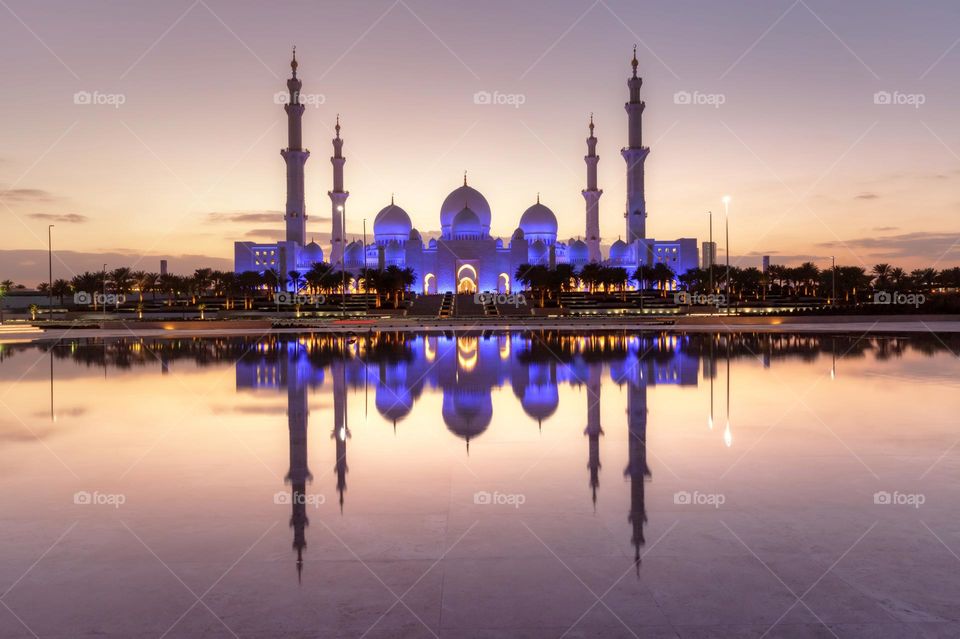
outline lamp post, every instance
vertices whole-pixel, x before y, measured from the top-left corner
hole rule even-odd
[[[103,275],[103,287],[102,310],[105,316],[106,314],[106,305],[107,283],[107,279],[106,270],[107,264],[104,262],[102,271]]]
[[[368,268],[366,256],[366,217],[363,220],[363,266],[362,273],[364,281],[364,293],[365,315],[369,312],[369,302],[368,298],[369,290],[369,285],[367,279],[367,274]]]
[[[730,311],[730,265],[729,232],[729,206],[731,199],[730,195],[725,195],[722,199],[725,210],[725,237],[726,246],[725,250],[726,256],[726,271],[725,286],[727,314],[729,315]]]
[[[48,320],[52,315],[52,308],[53,304],[52,299],[53,294],[52,289],[53,280],[52,277],[52,228],[56,225],[50,224],[48,227]]]
[[[713,242],[713,234],[712,211],[708,211],[709,219],[709,241],[710,251],[709,274],[709,289],[711,295],[715,294],[714,288],[713,267],[715,260],[715,248]]]
[[[836,306],[836,271],[835,256],[831,256],[832,265],[831,269],[832,283],[831,306]]]

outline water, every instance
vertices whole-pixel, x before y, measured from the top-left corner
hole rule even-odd
[[[488,332],[243,338],[85,340],[0,346],[0,637],[433,637],[865,637],[960,636],[960,517],[959,338],[945,335],[888,336],[692,335],[608,333]]]

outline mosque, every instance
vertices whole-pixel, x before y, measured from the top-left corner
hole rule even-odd
[[[344,190],[344,158],[339,117],[332,142],[333,189],[328,192],[332,208],[331,246],[327,261],[336,269],[355,273],[363,268],[410,267],[416,274],[418,291],[424,294],[487,291],[510,293],[517,268],[522,264],[543,265],[569,264],[578,269],[590,262],[625,268],[630,275],[641,265],[667,264],[677,276],[698,265],[698,247],[696,238],[661,241],[646,237],[647,214],[644,190],[644,164],[649,151],[642,141],[642,114],[646,105],[640,98],[641,79],[637,74],[638,63],[634,47],[632,76],[628,78],[629,100],[625,105],[628,116],[628,146],[620,151],[627,165],[627,184],[624,238],[613,242],[605,259],[601,252],[599,200],[603,192],[597,188],[597,140],[591,115],[586,157],[586,188],[581,191],[585,201],[585,240],[558,241],[558,225],[555,213],[538,200],[522,213],[517,227],[507,242],[491,235],[492,208],[481,192],[469,184],[464,173],[463,184],[452,191],[440,205],[440,237],[426,241],[413,226],[409,214],[392,201],[376,215],[373,225],[373,242],[347,241],[345,233],[345,208],[349,192]],[[294,52],[291,77],[286,81],[290,97],[284,107],[288,117],[288,147],[280,152],[287,166],[286,240],[273,243],[235,242],[235,272],[274,270],[285,276],[294,270],[304,274],[314,263],[324,261],[325,251],[315,242],[307,243],[304,166],[310,154],[302,145],[302,116],[305,108],[299,99],[302,83],[297,77],[298,64]]]

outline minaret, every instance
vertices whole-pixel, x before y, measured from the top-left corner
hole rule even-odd
[[[588,150],[588,154],[584,157],[587,167],[587,188],[581,192],[586,202],[586,229],[585,234],[588,251],[588,261],[599,263],[601,259],[600,246],[599,215],[599,199],[603,192],[597,188],[597,168],[599,157],[596,153],[596,146],[597,140],[594,134],[593,116],[591,113],[589,128],[590,134],[586,141]]]
[[[342,153],[343,141],[339,135],[341,130],[338,113],[335,128],[336,135],[332,141],[334,153],[330,160],[333,166],[333,190],[328,192],[332,206],[332,225],[330,263],[334,265],[342,262],[345,245],[345,240],[343,224],[343,213],[349,192],[344,191],[343,167],[346,160]]]
[[[296,242],[299,246],[305,246],[306,230],[306,219],[304,185],[304,165],[310,153],[302,147],[302,117],[305,107],[300,102],[301,81],[297,77],[297,64],[294,46],[293,57],[291,63],[292,77],[286,81],[290,97],[284,107],[288,117],[288,147],[280,151],[287,168],[287,194],[285,219],[286,225],[286,242]]]
[[[588,468],[590,472],[591,500],[596,511],[597,489],[599,485],[599,471],[601,467],[599,449],[599,439],[603,432],[600,422],[600,400],[602,363],[594,362],[589,365],[587,383],[587,399],[588,403],[587,424],[584,434],[589,437],[589,447]]]
[[[632,77],[628,78],[629,100],[624,106],[628,116],[628,146],[621,151],[627,165],[626,235],[625,242],[629,244],[646,237],[645,221],[646,217],[646,206],[644,192],[644,163],[650,148],[642,146],[642,114],[646,104],[640,99],[640,89],[643,81],[637,74],[638,62],[636,56],[636,46],[634,46],[634,53],[632,61]]]

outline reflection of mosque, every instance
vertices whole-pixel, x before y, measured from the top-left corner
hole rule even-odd
[[[660,384],[697,385],[698,356],[685,353],[682,345],[687,338],[667,335],[558,335],[493,333],[437,334],[426,335],[378,334],[345,342],[333,336],[314,336],[264,341],[237,363],[237,388],[272,388],[287,391],[290,452],[291,520],[299,574],[302,570],[307,525],[306,486],[312,479],[307,457],[308,389],[332,382],[336,488],[342,514],[346,489],[348,424],[346,393],[349,388],[374,387],[376,410],[395,426],[406,418],[426,386],[442,393],[442,418],[449,431],[464,440],[469,454],[469,443],[482,435],[492,421],[492,390],[509,383],[525,414],[540,425],[558,410],[561,385],[587,385],[588,468],[591,497],[595,507],[600,482],[601,388],[604,361],[608,362],[610,379],[627,390],[628,462],[623,476],[631,484],[628,520],[638,570],[646,520],[643,483],[651,476],[646,460],[647,386]],[[335,341],[340,354],[318,359],[313,351],[329,349]]]

